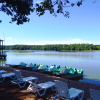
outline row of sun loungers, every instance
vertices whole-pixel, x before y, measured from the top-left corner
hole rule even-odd
[[[2,70],[0,70],[1,75],[2,73],[6,73],[8,71]]]
[[[38,78],[36,77],[31,77],[33,76],[29,77],[22,77],[21,72],[18,70],[14,70],[14,72],[12,73],[7,73],[6,71],[2,70],[0,70],[0,77],[1,81],[0,82],[4,81],[4,80],[6,77],[10,77],[12,79],[11,82],[13,84],[19,84],[17,85],[21,88],[25,87],[27,82],[30,84],[27,89],[29,91],[34,93],[38,93],[39,96],[41,96],[45,95],[47,89],[50,88],[53,90],[51,91],[56,91],[56,95],[50,98],[54,99],[52,100],[57,100],[57,99],[59,100],[63,98],[66,100],[74,100],[75,98],[79,98],[77,99],[82,100],[84,95],[84,91],[79,89],[74,88],[70,88],[69,90],[67,83],[59,80],[54,80],[54,82],[50,81],[42,83],[37,84]],[[100,100],[100,90],[98,90],[90,89],[90,93],[92,100]],[[42,90],[42,94],[41,92]]]
[[[0,82],[4,81],[6,79],[4,78],[11,77],[9,78],[13,79],[15,75],[15,73],[5,73],[8,72],[4,70],[0,70]]]

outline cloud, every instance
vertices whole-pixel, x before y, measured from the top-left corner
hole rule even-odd
[[[81,43],[79,44],[84,44],[82,43],[87,44],[87,43],[90,44],[100,45],[100,41],[92,41],[79,39],[68,39],[65,41],[43,41],[45,40],[41,41],[27,41],[29,40],[24,41],[26,40],[20,41],[20,44],[33,45],[39,45],[52,44],[76,44],[74,43],[78,44]]]
[[[9,37],[5,39],[11,40],[12,38],[13,37]]]
[[[69,44],[82,43],[89,43],[89,41],[76,38],[74,39],[68,39],[66,42]]]
[[[79,44],[89,44],[100,45],[100,41],[98,41],[86,40],[75,38],[71,39],[68,39],[64,41],[43,41],[45,40],[41,41],[43,40],[39,41],[27,40],[23,40],[19,41],[21,40],[15,41],[13,39],[12,43],[11,41],[6,42],[7,45],[17,45],[15,44],[23,45],[21,44],[26,45],[40,45],[53,44],[76,44],[74,43]],[[10,40],[13,38],[9,37],[10,38],[6,38]]]
[[[89,44],[100,45],[100,41],[87,40],[77,39],[70,39],[69,42],[72,43],[82,43],[80,44],[85,43],[85,44],[88,43]]]

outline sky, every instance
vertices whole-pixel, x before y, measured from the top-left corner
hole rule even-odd
[[[17,25],[15,22],[11,24],[9,23],[11,17],[2,12],[0,12],[0,19],[2,19],[2,23],[0,23],[0,39],[1,39],[5,40],[4,44],[7,45],[25,44],[26,45],[36,45],[55,44],[68,44],[83,43],[87,43],[91,44],[100,45],[100,0],[96,0],[96,2],[94,3],[95,0],[84,0],[82,6],[78,7],[76,6],[67,8],[67,12],[68,10],[70,13],[70,17],[68,18],[65,17],[61,14],[60,14],[56,17],[55,17],[51,15],[47,12],[43,16],[39,17],[34,13],[33,13],[29,16],[30,20],[30,22],[25,23],[22,25]]]

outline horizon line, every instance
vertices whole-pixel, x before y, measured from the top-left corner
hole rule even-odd
[[[72,43],[68,44],[7,44],[10,45],[65,45],[78,44],[83,44],[96,45],[100,45],[100,44],[87,43]]]

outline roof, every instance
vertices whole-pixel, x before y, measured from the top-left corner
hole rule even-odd
[[[0,38],[0,41],[4,41],[5,40],[1,40]]]

